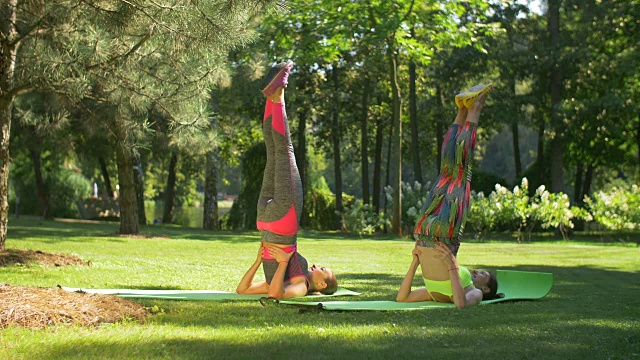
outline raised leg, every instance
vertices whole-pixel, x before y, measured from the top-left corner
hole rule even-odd
[[[265,214],[264,213],[268,203],[272,201],[274,196],[275,164],[275,159],[274,146],[272,134],[272,121],[273,101],[267,98],[266,102],[263,120],[263,136],[266,147],[267,159],[263,177],[262,185],[260,195],[257,206],[257,218],[260,219],[264,218]]]
[[[414,237],[418,246],[433,247],[436,242],[443,242],[450,246],[455,255],[459,247],[459,239],[464,227],[466,213],[468,208],[470,193],[471,167],[471,160],[476,140],[476,130],[480,112],[486,96],[484,94],[473,104],[472,109],[460,108],[457,116],[446,135],[442,145],[442,163],[438,180],[432,188],[423,209],[423,214],[418,221],[414,230]]]
[[[260,210],[257,223],[258,229],[263,230],[263,241],[287,244],[294,243],[298,228],[298,223],[302,210],[302,186],[294,155],[285,108],[283,87],[272,97],[275,99],[271,105],[270,134],[266,131],[267,127],[265,125],[265,138],[271,138],[273,150],[269,155],[273,160],[273,178],[271,178],[273,185],[272,193],[265,195],[270,195],[269,200],[265,202]],[[265,181],[269,182],[268,175],[265,173]]]

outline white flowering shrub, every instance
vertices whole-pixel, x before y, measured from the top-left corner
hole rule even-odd
[[[429,182],[425,185],[420,184],[419,182],[415,181],[413,186],[409,183],[402,183],[402,226],[406,233],[407,232],[412,231],[417,221],[422,215],[422,210],[427,199],[431,183]],[[387,185],[384,190],[387,201],[391,204],[393,200],[393,187]]]
[[[347,231],[360,234],[361,235],[365,234],[370,235],[382,229],[390,224],[383,212],[376,213],[375,210],[371,204],[364,204],[359,198],[348,206],[345,206],[342,213],[343,226]]]
[[[518,242],[530,239],[531,233],[535,226],[539,226],[545,229],[554,228],[559,228],[564,239],[568,239],[569,231],[574,225],[571,219],[578,218],[589,220],[589,214],[583,209],[571,207],[569,197],[562,193],[549,193],[544,186],[540,186],[532,197],[528,196],[529,191],[527,178],[523,178],[521,184],[512,191],[496,183],[496,189],[486,198],[483,193],[474,194],[471,199],[468,221],[468,225],[477,232],[477,237],[481,238],[488,232],[494,230],[512,230]]]
[[[569,197],[563,193],[549,193],[542,184],[536,191],[530,205],[530,221],[532,224],[537,223],[544,229],[555,228],[559,229],[564,239],[568,240],[569,230],[574,227],[572,220],[574,216],[573,210],[578,208],[571,208]],[[530,238],[530,229],[527,233],[528,238]]]
[[[497,211],[495,206],[489,198],[485,196],[483,192],[476,193],[472,192],[470,199],[470,207],[467,216],[466,228],[470,227],[474,230],[476,239],[483,240],[487,233],[495,229],[496,223],[496,215]]]
[[[630,230],[640,229],[640,188],[634,184],[630,188],[614,187],[606,193],[602,191],[593,194],[593,198],[586,196],[584,200],[593,219],[608,229],[615,230],[621,230],[625,229]]]
[[[483,193],[472,194],[470,201],[470,207],[466,225],[476,231],[476,236],[481,240],[488,231],[499,229],[515,230],[518,241],[522,241],[524,231],[532,226],[529,220],[530,214],[528,191],[528,182],[526,178],[523,178],[521,185],[516,187],[511,191],[497,183],[495,186],[495,191],[491,192],[487,198]]]
[[[528,179],[523,178],[520,185],[511,190],[499,184],[495,184],[495,189],[487,197],[481,192],[472,192],[467,217],[466,227],[474,230],[477,239],[483,239],[488,232],[505,230],[514,231],[514,235],[519,242],[530,239],[533,229],[539,227],[546,229],[558,228],[566,241],[570,231],[574,226],[573,220],[597,221],[607,228],[616,230],[625,229],[640,229],[640,188],[633,184],[630,189],[615,187],[607,192],[600,191],[591,198],[585,196],[586,209],[571,206],[569,197],[562,193],[550,193],[544,186],[540,186],[530,198]],[[405,232],[412,230],[421,215],[429,194],[430,184],[424,186],[416,182],[412,185],[408,183],[402,183],[402,210],[403,214],[402,225]],[[345,209],[344,220],[347,230],[360,233],[371,233],[389,224],[389,218],[381,214],[374,214],[370,206],[363,206],[359,200],[353,206]],[[388,202],[393,203],[393,188],[388,186],[383,189]]]

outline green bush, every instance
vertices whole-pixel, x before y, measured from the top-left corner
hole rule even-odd
[[[482,193],[488,194],[495,188],[496,184],[500,184],[501,186],[505,186],[509,183],[505,178],[489,173],[474,169],[472,177],[471,186],[471,190],[477,193],[484,192]]]
[[[402,222],[403,232],[408,233],[412,233],[418,218],[422,216],[422,210],[427,199],[431,183],[429,181],[425,187],[415,180],[413,187],[408,183],[402,182]],[[393,186],[386,186],[384,189],[385,195],[389,203],[393,202]]]
[[[523,178],[520,186],[516,186],[512,191],[496,183],[495,190],[486,198],[483,193],[474,194],[471,198],[471,203],[468,221],[474,230],[478,231],[478,237],[482,238],[488,231],[496,230],[501,231],[514,231],[516,237],[519,242],[530,239],[531,232],[537,226],[545,229],[558,228],[565,240],[569,237],[569,229],[574,228],[573,219],[589,219],[588,213],[582,209],[570,205],[569,197],[562,193],[551,193],[546,190],[544,185],[540,185],[532,196],[528,197],[529,185],[527,178]]]
[[[338,214],[336,214],[336,197],[327,184],[324,177],[320,177],[314,184],[310,191],[306,192],[304,204],[304,212],[307,217],[304,226],[306,229],[321,230],[336,230],[338,227]],[[350,208],[355,199],[353,196],[343,193],[343,206],[345,210]]]
[[[52,168],[43,168],[44,189],[48,197],[49,203],[48,215],[55,217],[68,218],[78,218],[78,202],[91,195],[91,182],[80,174],[58,165]],[[44,209],[40,209],[40,202],[37,195],[36,182],[31,161],[25,157],[18,157],[10,174],[10,204],[11,210],[15,211],[16,198],[19,198],[19,214],[34,215],[41,216]]]
[[[52,216],[59,217],[73,218],[78,217],[77,202],[86,197],[90,196],[92,187],[90,181],[80,174],[63,168],[60,172],[50,173],[45,186],[48,190],[50,202],[50,212]]]
[[[634,184],[627,188],[619,187],[613,187],[606,192],[600,191],[594,194],[592,198],[585,196],[585,203],[593,219],[608,229],[617,230],[627,229],[634,230],[640,228],[640,187]]]
[[[356,199],[349,206],[345,206],[342,216],[343,226],[345,230],[354,233],[370,235],[383,229],[391,225],[383,212],[376,213],[372,205],[370,204],[364,204],[360,199]]]

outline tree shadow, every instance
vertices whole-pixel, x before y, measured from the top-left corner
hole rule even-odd
[[[575,304],[570,307],[557,306],[565,300],[554,298],[546,301],[501,303],[462,310],[452,309],[435,309],[415,311],[381,312],[332,312],[324,311],[300,313],[296,307],[272,306],[264,308],[257,302],[218,302],[144,301],[148,306],[159,305],[166,313],[149,318],[144,327],[156,334],[152,339],[148,337],[116,340],[98,336],[83,336],[79,339],[60,343],[42,343],[38,348],[46,358],[67,358],[82,354],[89,357],[93,354],[105,358],[127,357],[200,359],[206,358],[288,358],[301,355],[297,349],[304,349],[306,356],[313,358],[357,358],[372,359],[429,357],[434,358],[495,358],[573,358],[630,357],[633,348],[637,348],[638,338],[624,327],[610,327],[608,323],[629,323],[635,321],[624,313],[602,313],[596,309],[589,311],[577,311]],[[226,335],[230,327],[237,329],[239,340]],[[242,344],[244,335],[250,338],[250,344]],[[167,334],[161,329],[178,327]]]

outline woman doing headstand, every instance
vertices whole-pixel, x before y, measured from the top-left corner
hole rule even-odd
[[[459,248],[469,203],[471,172],[470,160],[475,146],[477,125],[487,94],[491,89],[490,85],[480,85],[456,97],[456,102],[459,108],[456,119],[449,129],[442,144],[442,160],[439,178],[432,188],[423,210],[423,214],[414,228],[415,247],[412,252],[413,260],[397,294],[397,301],[402,302],[434,301],[441,302],[452,302],[459,308],[476,304],[481,301],[497,297],[497,282],[495,276],[487,271],[479,270],[470,271],[464,267],[458,266],[456,258]],[[421,266],[425,287],[411,291],[411,286],[418,265]]]
[[[263,82],[261,90],[267,98],[262,126],[267,152],[267,159],[260,196],[257,206],[257,227],[261,234],[261,244],[255,262],[246,272],[236,290],[240,294],[266,294],[277,299],[303,296],[314,291],[332,295],[337,289],[337,281],[334,273],[330,269],[313,265],[309,268],[307,261],[297,250],[297,241],[298,223],[301,215],[303,191],[290,136],[288,121],[285,110],[284,89],[288,83],[288,75],[293,64],[289,62],[279,64],[273,67]],[[266,281],[253,282],[257,270],[262,263]]]

